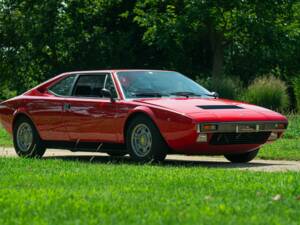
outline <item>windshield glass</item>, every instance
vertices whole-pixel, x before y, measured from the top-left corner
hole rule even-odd
[[[169,97],[173,96],[198,97],[211,97],[211,93],[200,85],[192,80],[177,72],[163,71],[123,71],[117,73],[118,78],[122,87],[123,92],[126,98],[133,98],[156,97]]]

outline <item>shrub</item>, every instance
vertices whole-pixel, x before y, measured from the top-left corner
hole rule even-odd
[[[253,83],[249,86],[243,95],[242,99],[247,102],[265,107],[273,110],[282,111],[286,110],[289,105],[289,99],[287,91],[287,87],[284,82],[277,78],[271,75],[255,79]]]
[[[3,100],[5,100],[16,96],[17,94],[17,92],[15,91],[10,90],[9,87],[8,87],[5,85],[1,86],[0,87],[0,101]]]
[[[242,83],[238,78],[234,78],[229,76],[223,76],[218,79],[219,80],[214,81],[210,78],[202,79],[198,77],[197,76],[196,80],[198,83],[206,88],[210,91],[214,91],[218,93],[221,98],[232,99],[237,99],[240,94],[242,90]]]
[[[300,112],[300,76],[298,77],[297,78],[293,80],[293,88],[296,100],[297,108],[298,112]]]

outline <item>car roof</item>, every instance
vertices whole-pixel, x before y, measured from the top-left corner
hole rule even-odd
[[[149,69],[112,69],[108,70],[90,70],[78,71],[74,71],[63,73],[66,74],[77,74],[82,73],[80,74],[86,73],[84,74],[91,73],[109,73],[124,72],[129,71],[127,72],[133,71],[131,72],[138,71],[151,71],[168,72],[175,72],[170,70],[165,70]]]

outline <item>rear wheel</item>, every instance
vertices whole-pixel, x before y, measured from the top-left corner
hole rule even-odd
[[[131,157],[134,161],[146,163],[144,162],[161,161],[165,159],[168,147],[160,133],[159,129],[155,125],[149,117],[143,115],[139,115],[133,119],[130,123],[128,127],[126,138],[126,142],[128,151]]]
[[[249,162],[254,159],[257,155],[259,151],[259,149],[255,149],[257,150],[250,151],[250,152],[234,154],[228,154],[224,155],[226,159],[228,159],[230,162],[235,163],[244,163]]]
[[[20,117],[16,122],[14,126],[13,133],[13,137],[14,147],[16,152],[20,157],[37,158],[41,158],[45,152],[46,148],[43,145],[42,141],[39,136],[39,135],[30,119],[26,117]]]

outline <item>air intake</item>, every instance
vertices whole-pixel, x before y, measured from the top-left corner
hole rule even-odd
[[[243,108],[236,105],[203,105],[199,106],[196,106],[202,109],[208,110],[209,109],[215,110],[220,109],[243,109]]]
[[[211,145],[225,145],[244,144],[264,144],[268,139],[270,135],[270,132],[257,132],[253,133],[219,133],[213,134],[211,139],[210,142]]]

